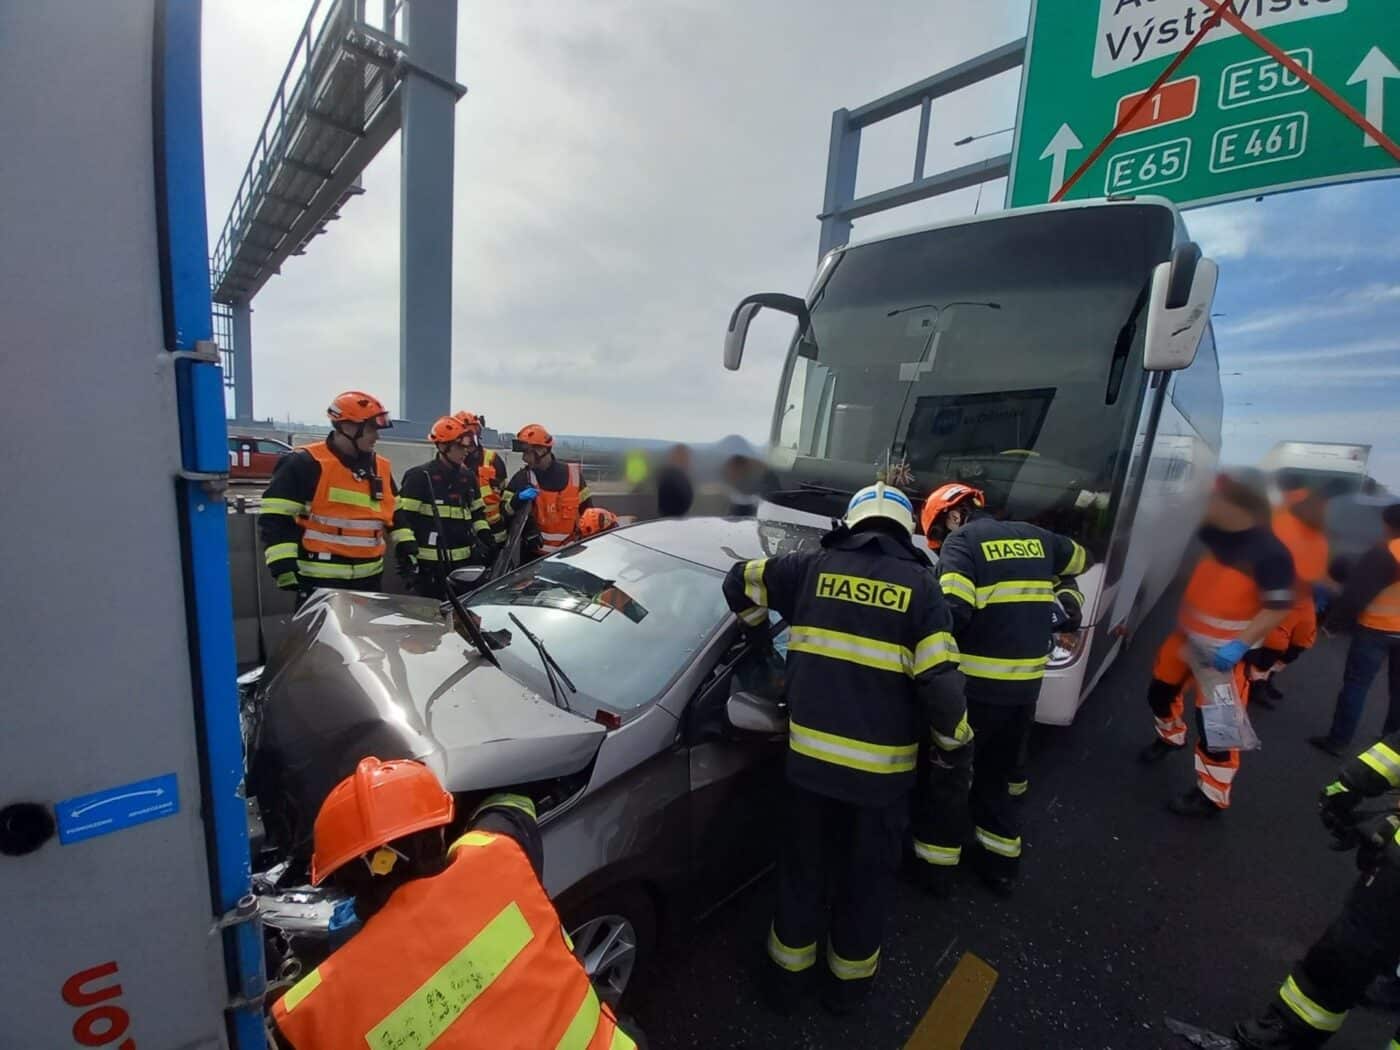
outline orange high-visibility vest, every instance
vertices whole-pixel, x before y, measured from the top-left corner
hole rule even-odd
[[[501,495],[496,485],[497,479],[496,464],[493,453],[483,450],[483,461],[477,468],[477,476],[479,491],[485,507],[484,513],[487,521],[494,531],[501,522]]]
[[[1358,618],[1358,623],[1371,629],[1388,633],[1400,633],[1400,580],[1390,584],[1371,602]],[[1393,557],[1400,563],[1400,539],[1388,541],[1387,547]]]
[[[1273,514],[1272,529],[1277,537],[1288,549],[1292,555],[1300,592],[1307,589],[1307,600],[1312,601],[1310,585],[1323,579],[1327,573],[1329,551],[1327,538],[1324,532],[1308,525],[1287,509],[1280,509]]]
[[[1189,637],[1213,646],[1235,639],[1262,609],[1261,597],[1255,579],[1247,572],[1224,564],[1207,552],[1201,559],[1194,570],[1186,589],[1179,612],[1179,626]]]
[[[580,512],[580,497],[583,485],[581,467],[578,463],[569,463],[567,483],[563,489],[556,492],[547,491],[541,488],[533,470],[529,474],[529,483],[538,493],[533,503],[533,513],[541,535],[543,552],[547,554],[566,545],[573,539]]]
[[[296,1050],[482,1050],[535,1050],[565,1046],[577,1050],[632,1050],[636,1044],[618,1029],[610,1009],[600,1002],[585,971],[566,943],[557,915],[520,846],[510,837],[472,830],[452,846],[453,858],[444,873],[403,884],[363,929],[275,1003],[271,1012],[278,1029]]]
[[[381,486],[381,499],[373,500],[369,480],[359,478],[323,443],[303,447],[320,465],[320,477],[307,513],[296,520],[302,528],[301,547],[310,554],[326,553],[347,559],[366,560],[381,558],[386,551],[386,530],[391,528],[395,508],[390,463],[384,456],[375,455],[376,470]]]

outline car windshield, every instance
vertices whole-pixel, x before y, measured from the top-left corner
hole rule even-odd
[[[570,706],[588,716],[599,706],[625,713],[656,699],[699,652],[727,615],[720,572],[657,551],[612,534],[580,544],[529,565],[475,592],[466,604],[481,618],[484,630],[512,632],[511,644],[497,652],[504,670],[546,696],[552,695],[536,650],[508,618],[511,612],[543,642],[552,657],[577,687],[578,694],[564,692]]]
[[[1119,205],[1035,213],[914,233],[852,248],[837,257],[812,306],[812,341],[795,341],[772,433],[775,463],[796,480],[855,490],[889,459],[896,483],[920,495],[946,480],[964,480],[983,487],[994,510],[1075,536],[1102,554],[1141,399],[1146,293],[1155,265],[1170,256],[1174,230],[1173,213],[1159,206]]]

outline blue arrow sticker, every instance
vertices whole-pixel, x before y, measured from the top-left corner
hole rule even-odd
[[[175,814],[179,809],[177,775],[172,773],[61,801],[56,806],[60,842],[65,846]]]

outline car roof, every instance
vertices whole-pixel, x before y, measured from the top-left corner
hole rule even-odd
[[[721,571],[727,571],[735,562],[770,556],[816,545],[822,530],[803,525],[746,517],[693,517],[660,519],[629,526],[617,533],[619,537],[655,550]]]

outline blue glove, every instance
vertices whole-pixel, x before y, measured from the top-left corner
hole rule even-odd
[[[521,490],[516,496],[517,499],[524,502],[532,502],[538,497],[538,490],[532,485]]]
[[[1212,657],[1212,664],[1215,669],[1223,672],[1231,670],[1238,663],[1242,660],[1249,650],[1249,645],[1237,639],[1226,643],[1216,649]]]
[[[1320,583],[1314,583],[1312,588],[1313,592],[1313,599],[1316,611],[1318,615],[1324,614],[1330,606],[1333,596],[1332,591],[1324,585]]]

